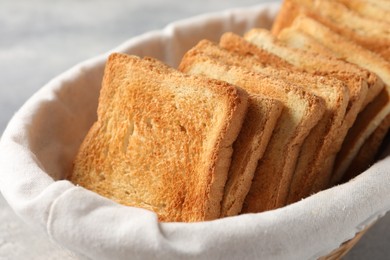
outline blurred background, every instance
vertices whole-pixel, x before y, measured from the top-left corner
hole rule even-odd
[[[111,1],[97,0],[0,0],[0,135],[4,130],[7,123],[20,106],[34,93],[51,79],[79,62],[107,51],[113,48],[132,37],[151,30],[161,29],[170,22],[208,12],[214,12],[236,7],[257,5],[263,2],[281,2],[279,1],[245,0],[236,1],[230,0],[206,0],[190,1],[168,0],[117,0]],[[0,194],[0,259],[77,259],[66,250],[61,248],[53,242],[43,233],[28,226],[17,217]],[[388,215],[381,220],[366,234],[345,259],[389,259],[390,251],[390,218]]]

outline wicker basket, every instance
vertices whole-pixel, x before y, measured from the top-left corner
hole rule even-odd
[[[340,247],[333,251],[329,254],[318,259],[321,260],[333,260],[340,259],[346,255],[359,241],[362,237],[369,229],[372,225],[369,226],[360,232],[356,234],[356,236],[350,240],[343,243]]]

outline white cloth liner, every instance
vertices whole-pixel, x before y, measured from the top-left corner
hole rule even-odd
[[[122,206],[63,179],[70,170],[77,148],[96,116],[97,101],[104,64],[107,53],[94,59],[81,63],[50,82],[28,100],[12,119],[2,137],[0,144],[0,190],[10,205],[25,221],[46,231],[54,241],[80,255],[95,259],[148,259],[152,258],[169,259],[219,259],[313,259],[325,255],[385,214],[390,208],[390,158],[384,159],[350,182],[319,193],[292,205],[276,210],[258,214],[249,214],[201,223],[158,223],[154,213],[141,209]],[[241,34],[253,27],[269,27],[279,5],[273,4],[265,4],[257,6],[204,15],[171,24],[161,31],[151,32],[128,41],[114,50],[142,56],[146,55],[155,57],[176,66],[183,53],[203,38],[217,41],[222,32],[233,31]]]

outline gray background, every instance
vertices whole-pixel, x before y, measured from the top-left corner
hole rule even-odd
[[[170,22],[206,12],[217,11],[233,7],[254,5],[263,1],[259,0],[224,1],[220,0],[180,1],[176,0],[120,0],[114,1],[96,0],[0,0],[0,133],[2,133],[13,114],[31,95],[52,78],[67,69],[79,62],[111,49],[131,37],[155,29],[160,29]],[[15,214],[0,194],[0,259],[75,259],[69,252],[50,241],[47,236],[22,222]],[[390,218],[388,214],[374,226],[348,255],[345,259],[388,259],[390,252]]]

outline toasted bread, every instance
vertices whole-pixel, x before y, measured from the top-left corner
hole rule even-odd
[[[308,13],[317,14],[331,21],[354,31],[358,34],[374,37],[378,36],[389,39],[390,35],[390,29],[387,23],[382,20],[380,21],[361,16],[357,13],[347,8],[344,4],[340,3],[340,0],[284,0],[281,10],[274,23],[272,30],[273,33],[277,34],[282,29],[289,26],[298,14],[303,13],[301,12]],[[282,16],[282,14],[288,14],[287,18]],[[279,27],[278,23],[285,25]]]
[[[309,15],[309,16],[323,24],[335,32],[342,35],[367,49],[372,51],[376,53],[386,60],[390,60],[390,51],[388,47],[390,44],[390,31],[383,31],[389,28],[390,24],[384,23],[378,21],[374,21],[368,18],[363,18],[356,14],[350,11],[346,8],[344,8],[345,13],[349,13],[352,15],[345,17],[343,21],[336,20],[332,20],[329,18],[321,16],[317,14],[313,14]],[[340,8],[345,7],[339,3],[339,7],[334,8]],[[381,27],[383,30],[376,30]],[[348,27],[345,25],[355,25]],[[359,30],[362,26],[364,29]]]
[[[366,0],[364,1],[375,6],[376,7],[380,8],[386,11],[390,11],[390,4],[388,0]]]
[[[345,137],[353,124],[359,111],[364,108],[363,105],[371,101],[373,96],[376,97],[371,93],[379,91],[383,87],[383,83],[375,74],[362,69],[357,66],[332,57],[317,53],[311,53],[286,46],[280,41],[271,35],[269,31],[262,29],[254,29],[245,34],[245,39],[257,46],[275,54],[300,68],[318,75],[326,75],[335,77],[345,82],[349,88],[350,92],[350,103],[347,110],[343,125],[340,127],[339,138],[334,144],[335,154],[340,150]],[[330,175],[328,180],[321,178],[317,180],[313,183],[313,193],[326,186],[330,181]],[[329,168],[325,171],[324,175],[332,169],[334,158],[327,162],[324,169]],[[370,85],[369,94],[369,98],[367,98],[367,86]]]
[[[335,175],[333,183],[339,182],[342,177],[344,179],[352,177],[352,173],[359,172],[369,164],[375,153],[376,149],[380,142],[380,138],[384,138],[384,128],[387,126],[386,119],[378,128],[377,125],[385,115],[386,111],[383,111],[381,106],[386,106],[388,95],[386,91],[382,91],[373,102],[373,103],[365,108],[364,111],[359,114],[354,126],[351,128],[338,157],[336,165],[341,164],[341,159],[345,160],[349,158],[347,161],[352,159],[357,151],[360,150],[360,155],[357,155],[350,163],[348,172],[345,177]],[[283,29],[279,34],[277,38],[289,46],[301,49],[307,49],[327,55],[335,55],[334,53],[304,33],[291,27]],[[366,148],[360,148],[360,145],[364,145]],[[375,130],[376,133],[371,133]],[[340,172],[341,176],[344,173]]]
[[[229,51],[230,52],[234,52],[243,57],[240,62],[248,62],[248,57],[253,56],[256,58],[256,62],[257,66],[263,65],[263,67],[271,66],[278,69],[294,69],[295,66],[284,59],[277,56],[268,51],[258,47],[252,44],[244,39],[240,36],[231,32],[227,32],[222,35],[220,39],[219,46]],[[221,55],[214,57],[220,59]],[[224,55],[226,55],[225,53],[221,53],[223,58]],[[240,57],[234,54],[239,60]],[[210,52],[209,55],[213,55]]]
[[[286,202],[289,187],[299,151],[303,141],[320,119],[325,109],[323,100],[297,87],[291,86],[275,78],[252,72],[242,67],[232,66],[223,61],[203,54],[194,47],[194,51],[190,50],[184,57],[180,66],[181,71],[193,74],[198,74],[230,82],[243,88],[253,94],[261,94],[281,101],[284,106],[283,110],[266,150],[258,165],[248,194],[245,199],[242,212],[259,212],[284,206]],[[204,44],[204,41],[199,44]]]
[[[336,58],[343,59],[343,55],[334,52],[333,50],[322,44],[307,34],[301,31],[293,26],[291,26],[282,30],[277,36],[278,40],[287,46],[292,48],[304,50],[332,58]],[[383,81],[375,74],[370,71],[371,77],[375,79],[375,84],[371,84],[371,88],[369,88],[366,98],[362,106],[362,110],[366,107],[368,103],[372,102],[375,98],[380,92],[384,86]]]
[[[390,85],[390,63],[374,53],[371,52],[345,37],[335,32],[306,14],[299,14],[294,21],[291,27],[296,29],[308,35],[333,52],[335,56],[344,59],[349,62],[355,64],[372,72],[377,74],[382,79],[385,84]]]
[[[98,120],[91,128],[81,146],[76,158],[70,180],[75,183],[125,205],[140,207],[156,212],[160,221],[182,221],[189,222],[215,219],[220,216],[220,205],[231,159],[232,145],[239,132],[246,113],[248,96],[246,92],[224,82],[185,75],[151,58],[140,59],[136,57],[122,54],[113,54],[109,57],[106,67],[98,107]]]
[[[349,93],[344,83],[336,79],[312,74],[299,71],[291,66],[284,66],[285,61],[281,60],[279,65],[279,58],[246,42],[238,36],[231,33],[222,36],[221,45],[229,47],[226,41],[232,42],[233,48],[239,52],[236,53],[227,51],[219,48],[210,42],[206,41],[201,42],[194,50],[210,57],[234,66],[242,66],[252,71],[281,79],[302,88],[306,91],[322,98],[325,102],[326,106],[326,110],[319,122],[312,130],[310,134],[303,143],[295,170],[289,197],[288,203],[294,202],[311,194],[311,184],[315,179],[326,178],[331,174],[330,169],[324,169],[323,166],[335,156],[334,143],[338,141],[339,137],[339,130],[344,120],[349,98]],[[238,46],[241,41],[243,46]]]
[[[371,19],[380,21],[390,23],[390,16],[388,15],[390,10],[390,4],[387,0],[387,9],[377,4],[381,1],[375,0],[372,2],[365,0],[335,0],[338,2],[343,4],[360,15],[360,16],[369,18]]]
[[[353,160],[357,155],[362,146],[389,114],[390,95],[386,87],[376,98],[376,99],[367,106],[358,116],[358,118],[353,126],[349,131],[339,152],[336,158],[333,171],[333,175],[331,181],[332,185],[339,183],[346,171],[351,165]]]
[[[376,158],[378,157],[378,153],[385,137],[388,132],[390,125],[390,115],[388,115],[380,124],[371,135],[367,139],[363,144],[357,154],[353,159],[349,167],[343,176],[341,182],[345,182],[350,180],[370,167],[374,163]]]
[[[322,24],[304,14],[300,14],[293,22],[292,27],[305,33],[332,51],[337,55],[350,62],[358,65],[377,74],[382,79],[386,86],[381,93],[381,97],[377,97],[382,101],[374,105],[367,107],[373,109],[367,113],[366,120],[363,120],[359,115],[359,120],[356,124],[365,125],[366,129],[363,136],[360,131],[350,131],[336,160],[334,171],[334,175],[332,178],[332,183],[338,182],[349,166],[353,158],[357,153],[362,145],[365,141],[390,112],[390,63],[374,53],[358,45],[344,37],[334,32]],[[356,129],[363,129],[359,125]],[[378,104],[382,105],[380,108]]]
[[[333,184],[338,183],[342,177],[345,180],[353,177],[353,174],[360,172],[366,168],[372,161],[378,147],[381,142],[380,138],[384,138],[385,129],[388,125],[385,118],[378,128],[377,125],[380,122],[385,115],[386,118],[386,110],[382,110],[387,103],[389,98],[386,91],[382,91],[372,103],[372,104],[366,107],[364,111],[359,114],[355,124],[350,130],[338,157],[335,168],[336,166],[345,163],[340,160],[344,160],[350,164],[343,167],[349,167],[344,177],[340,176],[345,174],[342,171],[334,176]],[[278,35],[278,38],[289,46],[301,49],[307,49],[328,55],[336,55],[331,51],[306,34],[292,27],[283,29]],[[360,150],[358,154],[356,154],[358,150]],[[356,158],[352,160],[353,156]]]
[[[283,2],[277,15],[274,21],[271,29],[271,33],[274,35],[278,35],[282,29],[289,27],[290,27],[295,18],[303,11],[308,11],[306,6],[310,6],[310,2],[313,0],[306,0],[304,6],[302,3],[300,4],[293,0],[283,0]]]
[[[388,47],[390,44],[390,31],[389,24],[382,21],[378,21],[363,17],[350,10],[344,5],[336,1],[320,0],[285,0],[282,6],[282,10],[276,19],[272,30],[275,35],[279,33],[284,28],[290,26],[295,17],[302,13],[320,22],[334,31],[366,48],[379,54],[385,59],[390,60],[390,50]]]
[[[348,107],[347,120],[351,125],[355,120],[357,113],[364,108],[364,105],[369,103],[379,94],[383,87],[383,82],[373,73],[360,67],[336,58],[317,53],[310,52],[303,50],[298,50],[285,45],[284,43],[276,39],[268,30],[262,29],[252,29],[245,34],[244,38],[251,43],[284,59],[295,66],[313,74],[320,75],[331,76],[346,82],[350,92],[350,103]]]
[[[268,98],[261,95],[249,95],[249,102],[248,111],[241,130],[233,146],[232,162],[229,170],[228,179],[225,186],[223,199],[221,206],[221,217],[232,216],[239,214],[241,212],[243,203],[251,185],[254,173],[259,160],[263,155],[283,109],[282,103],[274,99]]]
[[[304,50],[306,50],[310,52],[319,53],[329,57],[335,56],[334,52],[327,48],[323,45],[319,43],[304,33],[291,27],[287,27],[280,31],[277,36],[277,39],[282,42],[287,46],[293,48]],[[363,105],[364,106],[368,104]]]

